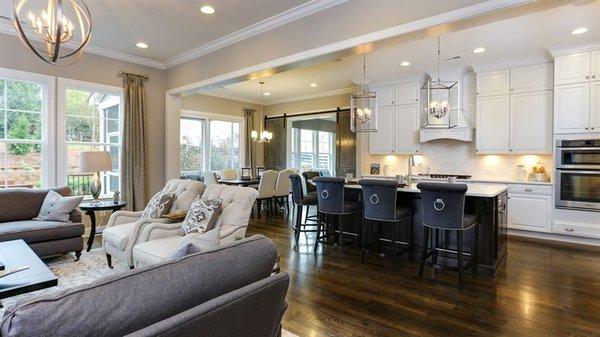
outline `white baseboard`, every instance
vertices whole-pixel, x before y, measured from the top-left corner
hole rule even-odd
[[[516,236],[540,239],[561,242],[590,245],[596,246],[600,246],[600,240],[582,237],[577,237],[573,236],[550,233],[545,233],[514,229],[508,229],[508,235],[512,236]]]

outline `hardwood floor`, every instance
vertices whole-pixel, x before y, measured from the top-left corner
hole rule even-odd
[[[417,277],[417,264],[401,259],[397,261],[371,253],[363,264],[359,263],[361,253],[356,245],[340,253],[337,247],[329,246],[320,248],[317,254],[313,254],[314,234],[301,234],[299,246],[295,248],[291,227],[286,217],[281,215],[271,217],[263,213],[261,218],[252,217],[247,235],[262,234],[272,239],[279,248],[281,268],[290,274],[291,282],[287,298],[289,306],[283,321],[284,328],[301,336],[402,336],[407,335],[430,336],[585,336],[600,335],[600,251],[567,245],[560,245],[510,238],[507,263],[495,280],[467,274],[462,288],[458,288],[456,271],[439,269],[435,274],[427,267],[423,278]]]

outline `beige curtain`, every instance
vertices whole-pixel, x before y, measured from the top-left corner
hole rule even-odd
[[[120,177],[123,200],[128,201],[128,208],[135,211],[142,210],[146,204],[146,171],[145,148],[146,104],[144,78],[132,75],[125,75],[123,80],[124,84],[124,109]]]
[[[251,131],[254,130],[254,116],[255,110],[251,109],[244,109],[245,125],[246,130],[246,134],[245,165],[250,166],[253,177],[256,171],[256,165],[255,161],[256,161],[254,150],[254,144],[251,138]]]

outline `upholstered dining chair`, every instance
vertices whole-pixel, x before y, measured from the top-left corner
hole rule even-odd
[[[112,268],[112,256],[128,265],[132,269],[134,265],[133,262],[132,253],[133,247],[137,242],[139,235],[146,226],[155,223],[165,223],[174,222],[174,220],[165,218],[151,219],[142,219],[141,217],[143,212],[117,211],[112,214],[102,234],[102,244],[105,251],[108,265]],[[187,212],[193,200],[204,192],[205,188],[205,184],[201,182],[192,180],[186,180],[174,179],[167,182],[162,191],[171,192],[175,195],[175,199],[170,209],[169,213],[173,213],[182,211]]]
[[[295,173],[290,169],[284,169],[286,170],[279,171],[276,182],[274,195],[275,201],[282,204],[280,205],[284,205],[289,215],[290,210],[289,199],[289,195],[291,191],[291,184],[290,175]]]
[[[267,202],[267,205],[271,214],[272,214],[272,203],[274,196],[275,192],[275,188],[278,172],[273,170],[267,170],[262,173],[260,181],[258,188],[258,196],[256,200],[257,206],[258,215],[260,216],[263,202]]]
[[[221,179],[226,180],[234,180],[238,178],[238,171],[235,169],[228,168],[221,170]]]

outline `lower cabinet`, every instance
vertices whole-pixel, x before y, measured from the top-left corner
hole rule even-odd
[[[508,227],[512,229],[516,229],[543,232],[552,232],[552,199],[551,195],[519,194],[509,192],[508,209]]]

